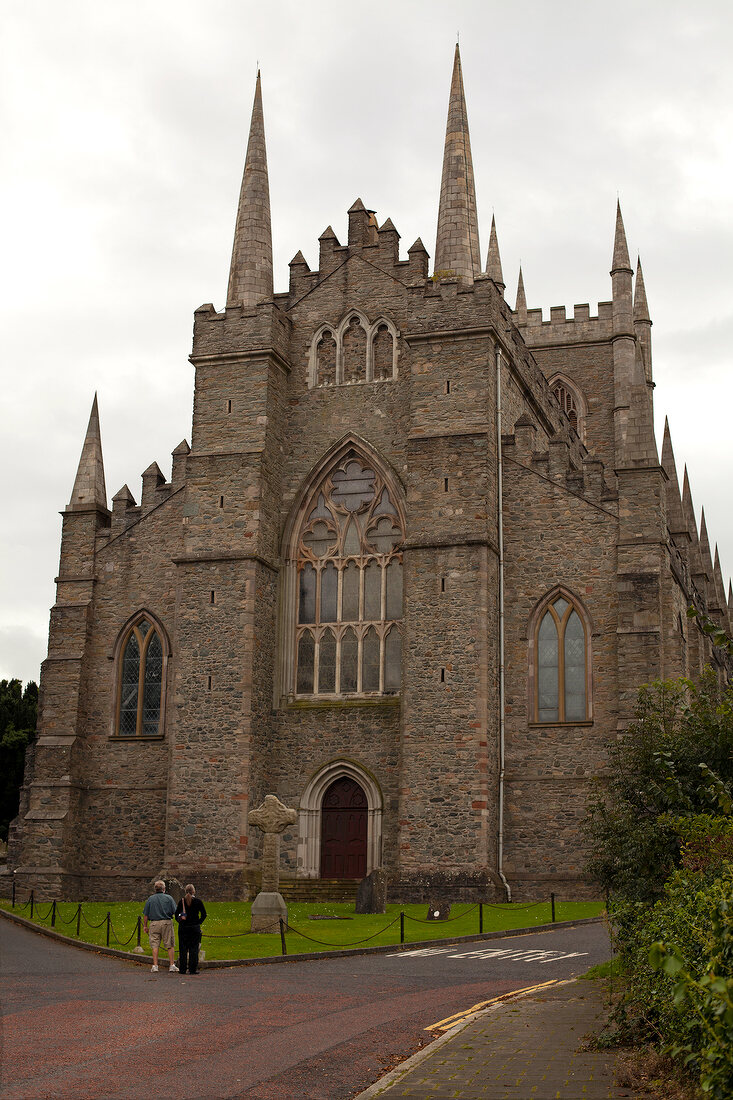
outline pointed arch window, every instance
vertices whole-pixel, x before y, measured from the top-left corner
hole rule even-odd
[[[590,632],[587,616],[580,603],[563,589],[543,603],[535,616],[530,663],[531,711],[534,721],[543,724],[574,723],[589,721],[591,717]]]
[[[394,491],[374,464],[350,447],[308,496],[294,540],[296,604],[292,680],[286,691],[297,696],[382,695],[399,692],[401,683],[402,615],[402,549],[404,522]]]
[[[562,375],[558,375],[550,383],[550,387],[560,406],[567,416],[572,426],[580,438],[585,442],[585,425],[586,409],[585,402],[581,393],[569,380]]]
[[[149,616],[143,614],[137,617],[125,632],[118,648],[118,667],[116,709],[114,731],[116,736],[126,738],[163,736],[162,721],[166,657],[166,651],[161,631]]]

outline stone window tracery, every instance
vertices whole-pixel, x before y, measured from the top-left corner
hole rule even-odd
[[[566,589],[558,589],[543,603],[535,616],[531,644],[530,684],[533,721],[546,724],[584,722],[590,719],[590,633],[586,613]]]
[[[586,413],[584,400],[581,394],[569,380],[562,375],[558,375],[550,383],[550,387],[560,406],[567,416],[571,424],[581,440],[585,441],[585,419]]]
[[[143,613],[137,616],[124,634],[118,649],[118,671],[116,709],[114,732],[118,737],[156,737],[162,735],[162,711],[166,656],[164,642],[160,631],[149,616]]]
[[[402,551],[404,523],[393,493],[377,468],[351,448],[323,477],[304,508],[295,546],[297,577],[294,678],[292,690],[299,696],[395,694],[401,687]]]
[[[350,385],[359,383],[388,381],[397,377],[398,331],[389,319],[381,317],[371,324],[362,313],[351,310],[337,326],[327,322],[316,331],[310,344],[308,380],[311,388]]]

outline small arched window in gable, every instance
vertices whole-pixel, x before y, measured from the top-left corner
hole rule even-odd
[[[379,324],[373,339],[373,380],[379,381],[393,378],[394,351],[393,337],[387,324]]]
[[[165,655],[162,637],[158,629],[148,617],[143,615],[134,621],[128,630],[119,648],[119,663],[115,734],[121,737],[156,737],[162,735],[161,721],[164,681]]]
[[[589,643],[587,622],[581,608],[564,591],[555,595],[551,601],[542,608],[536,621],[533,641],[534,659],[533,663],[534,679],[534,720],[540,723],[570,723],[587,721],[590,715],[589,700]]]
[[[336,384],[337,345],[333,333],[326,328],[318,341],[316,349],[316,386],[332,386]]]
[[[342,338],[342,367],[343,382],[347,384],[366,380],[366,333],[358,316],[350,316],[349,321]]]

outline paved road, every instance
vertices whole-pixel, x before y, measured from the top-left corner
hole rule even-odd
[[[109,1098],[116,1100],[207,1100],[232,1097],[253,1100],[347,1100],[439,1033],[430,1026],[493,996],[540,982],[577,975],[610,955],[607,934],[600,924],[431,950],[205,971],[193,977],[153,973],[137,965],[67,947],[3,921],[0,925],[0,998],[2,1010],[2,1097],[6,1100]]]

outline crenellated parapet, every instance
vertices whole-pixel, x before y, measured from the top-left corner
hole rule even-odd
[[[542,308],[527,309],[524,322],[514,310],[514,320],[521,330],[527,344],[532,348],[592,343],[598,341],[609,341],[613,335],[613,302],[598,302],[598,313],[591,316],[589,303],[574,304],[572,317],[567,315],[565,306],[551,307],[549,319],[545,319]]]

